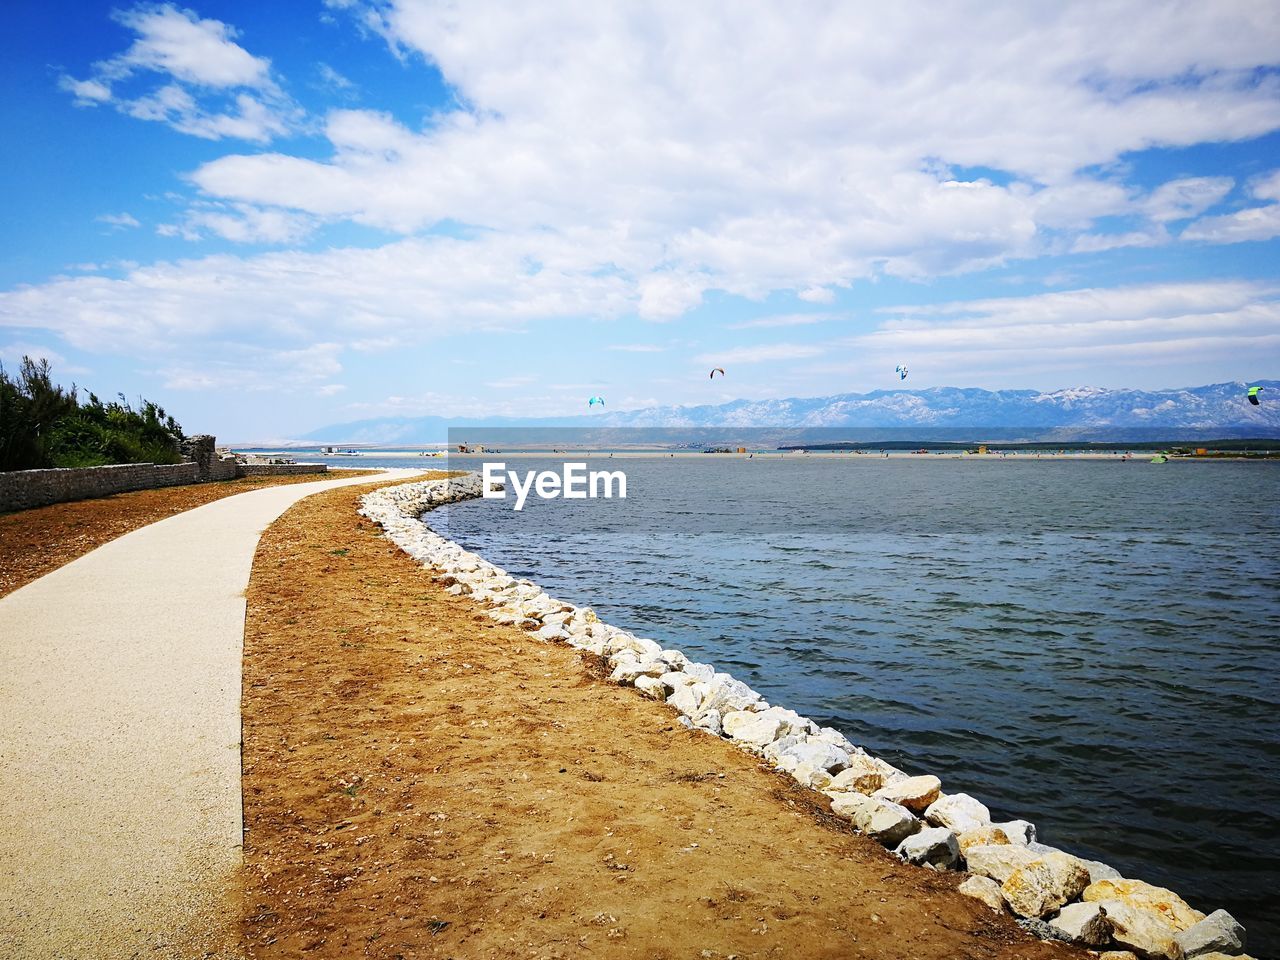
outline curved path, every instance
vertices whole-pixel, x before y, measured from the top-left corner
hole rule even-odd
[[[30,958],[223,955],[239,911],[229,898],[241,844],[240,694],[245,598],[254,552],[262,531],[293,503],[314,493],[340,486],[398,479],[421,472],[403,469],[389,474],[274,487],[229,497],[136,530],[0,599],[0,956]]]

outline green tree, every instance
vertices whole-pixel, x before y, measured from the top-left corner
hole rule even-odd
[[[53,382],[48,362],[24,357],[17,378],[10,377],[0,365],[0,470],[16,470],[49,467],[75,467],[138,462],[173,463],[180,459],[177,443],[183,436],[182,427],[157,404],[140,399],[136,411],[121,394],[116,401],[105,404],[91,392],[86,402],[80,403],[75,385],[67,391]]]

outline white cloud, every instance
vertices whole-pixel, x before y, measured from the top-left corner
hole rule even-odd
[[[322,86],[343,94],[351,94],[355,92],[355,83],[328,64],[321,61],[316,67]]]
[[[726,329],[753,329],[787,327],[810,325],[838,319],[840,315],[829,313],[794,313],[766,316],[747,321],[728,324]]]
[[[945,381],[948,373],[981,360],[1041,369],[1052,364],[1112,363],[1145,359],[1194,361],[1199,352],[1232,352],[1241,358],[1267,351],[1274,353],[1280,340],[1280,289],[1246,281],[1160,284],[1054,292],[1027,297],[994,298],[926,306],[906,306],[878,311],[895,315],[870,334],[843,341],[862,355],[884,358],[911,356],[913,372],[929,366]]]
[[[242,344],[211,351],[194,360],[182,358],[164,365],[157,371],[166,389],[187,391],[238,390],[261,392],[291,391],[309,388],[323,397],[338,391],[325,392],[330,387],[316,385],[319,381],[328,380],[343,371],[339,357],[343,346],[335,343],[317,343],[296,349],[272,349]]]
[[[799,299],[808,302],[825,304],[834,302],[835,298],[835,293],[831,288],[816,286],[818,287],[809,287],[799,291],[797,295]]]
[[[210,197],[411,233],[446,220],[516,235],[582,229],[615,237],[601,263],[626,273],[641,289],[640,314],[652,320],[674,319],[715,289],[753,298],[788,289],[807,302],[831,302],[834,288],[881,274],[917,278],[977,270],[1069,246],[1101,216],[1135,215],[1159,223],[1198,215],[1231,186],[1221,178],[1180,178],[1144,197],[1113,164],[1131,150],[1254,137],[1280,127],[1280,79],[1254,68],[1280,61],[1280,24],[1261,7],[1242,2],[1209,8],[1192,4],[1087,3],[994,10],[976,0],[891,7],[728,8],[658,2],[639,19],[624,6],[548,3],[518,12],[485,2],[451,5],[406,1],[340,4],[406,57],[420,56],[438,67],[466,107],[433,116],[424,127],[410,127],[376,111],[337,110],[328,117],[329,160],[276,154],[222,157],[195,170],[192,181]],[[958,174],[968,167],[989,168],[1002,176]],[[1115,241],[1087,240],[1091,250]]]
[[[179,223],[160,225],[156,231],[165,236],[180,236],[188,240],[195,241],[212,234],[234,242],[249,243],[283,244],[298,241],[310,234],[317,224],[312,218],[276,208],[264,209],[244,204],[227,204],[195,203],[185,212]]]
[[[127,212],[117,214],[106,214],[96,217],[95,220],[118,229],[131,228],[136,228],[141,226],[140,222]]]
[[[825,351],[821,345],[782,343],[778,344],[733,348],[715,353],[706,353],[695,358],[697,362],[705,364],[709,363],[724,366],[806,358],[820,355]]]
[[[1198,177],[1179,179],[1167,182],[1152,192],[1143,205],[1148,218],[1158,223],[1191,218],[1197,216],[1226,196],[1235,184],[1230,177]]]
[[[19,341],[0,346],[0,363],[10,375],[16,372],[25,356],[37,361],[45,360],[60,373],[68,372],[66,357],[47,346],[30,342]]]
[[[156,5],[144,4],[115,14],[115,19],[138,35],[126,52],[93,65],[93,75],[84,81],[63,75],[59,84],[74,96],[78,107],[112,103],[122,112],[139,119],[163,122],[184,133],[210,140],[233,138],[262,143],[288,131],[299,118],[299,110],[284,94],[271,74],[270,60],[252,55],[233,40],[237,32],[229,25],[213,19],[199,19],[195,13],[170,4]],[[121,94],[117,88],[137,85],[140,78],[167,77],[167,81],[145,93]]]
[[[1148,247],[1160,245],[1169,241],[1169,235],[1161,229],[1109,234],[1084,234],[1077,237],[1070,248],[1072,253],[1093,253],[1128,247]]]
[[[638,298],[633,286],[618,277],[598,274],[592,250],[607,243],[607,237],[577,242],[546,235],[533,247],[523,239],[491,235],[474,241],[441,237],[407,240],[376,249],[340,249],[317,253],[283,251],[247,258],[223,255],[130,268],[120,278],[84,274],[0,293],[0,327],[48,330],[83,349],[123,353],[180,351],[209,340],[306,343],[325,339],[379,349],[379,344],[419,343],[454,333],[519,329],[531,321],[588,315],[608,318],[635,311]],[[524,267],[531,258],[544,265],[534,274]]]
[[[1264,205],[1245,209],[1229,214],[1203,218],[1192,223],[1181,234],[1181,239],[1214,243],[1230,243],[1267,240],[1280,235],[1280,201],[1280,182],[1280,170],[1276,170],[1252,182],[1249,188],[1250,195],[1256,199],[1274,201]]]
[[[1270,204],[1265,206],[1252,208],[1221,216],[1204,218],[1190,225],[1181,235],[1181,239],[1214,243],[1231,243],[1267,240],[1280,235],[1280,204]]]
[[[198,19],[192,11],[180,10],[171,4],[139,6],[116,14],[116,20],[137,33],[138,37],[125,53],[98,65],[99,71],[108,78],[119,79],[141,70],[165,73],[187,83],[217,88],[232,87],[270,87],[270,60],[254,56],[233,41],[237,32],[227,24],[211,19]]]

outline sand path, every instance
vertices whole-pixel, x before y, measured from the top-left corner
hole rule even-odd
[[[362,477],[270,488],[230,497],[134,531],[0,599],[0,878],[0,957],[179,957],[220,952],[222,931],[235,932],[238,908],[224,902],[241,856],[240,690],[245,598],[254,552],[262,531],[292,504],[316,492],[370,480]],[[400,479],[419,471],[389,471],[388,479]]]

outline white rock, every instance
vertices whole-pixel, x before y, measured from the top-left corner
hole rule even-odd
[[[1076,858],[1057,851],[1039,856],[1032,862],[1016,869],[1002,884],[1004,896],[1013,912],[1023,917],[1042,919],[1078,897],[1089,884],[1088,872]]]
[[[749,747],[761,749],[782,736],[804,732],[804,724],[809,723],[792,711],[776,707],[761,712],[749,711],[735,711],[724,714],[724,732],[730,737]]]
[[[715,673],[714,668],[709,665],[695,662],[691,662],[684,668],[684,672],[700,682],[709,683],[714,679]]]
[[[945,870],[954,869],[959,860],[959,848],[954,830],[944,827],[931,827],[919,831],[903,840],[894,852],[908,862],[918,865],[928,865]]]
[[[938,797],[925,811],[925,819],[936,826],[948,827],[957,833],[973,830],[991,824],[990,810],[979,801],[964,793],[958,793]]]
[[[686,673],[677,671],[671,671],[662,675],[661,680],[668,689],[668,693],[672,693],[678,688],[696,683],[697,681]]]
[[[1246,939],[1244,928],[1227,911],[1220,909],[1210,914],[1202,920],[1177,934],[1175,939],[1188,959],[1215,952],[1235,954],[1243,951]]]
[[[701,689],[702,685],[695,682],[677,687],[668,695],[667,701],[683,714],[692,718],[698,713],[702,706],[703,699]],[[663,674],[664,677],[671,674]]]
[[[1099,903],[1068,903],[1061,909],[1057,916],[1047,921],[1069,941],[1088,946],[1102,946],[1110,941],[1113,925],[1107,917],[1105,910]]]
[[[849,765],[849,754],[827,743],[809,738],[796,738],[794,743],[780,752],[775,763],[782,769],[788,772],[803,764],[827,771],[832,774],[841,771]]]
[[[701,713],[694,721],[694,727],[708,732],[717,736],[722,735],[722,727],[721,714],[715,708]]]
[[[1003,913],[1006,907],[1001,890],[1000,885],[988,877],[975,875],[967,878],[958,888],[960,892],[982,902],[998,913]]]
[[[998,827],[988,825],[961,832],[957,836],[962,855],[971,847],[983,845],[1009,845],[1008,836]]]
[[[920,829],[921,823],[905,808],[896,804],[855,793],[848,793],[832,799],[832,809],[836,814],[848,818],[861,832],[892,848]]]
[[[751,747],[762,748],[777,739],[781,734],[785,726],[783,719],[768,712],[758,713],[751,711],[738,711],[725,714],[723,718],[724,733],[734,740]]]
[[[725,713],[744,710],[760,700],[760,695],[743,683],[724,673],[716,673],[707,684],[707,690],[704,698],[708,709],[713,708]]]
[[[653,660],[640,661],[633,658],[629,660],[619,660],[609,677],[612,682],[625,684],[632,683],[640,676],[645,675],[657,678],[665,671],[666,667],[661,661]]]
[[[637,677],[634,682],[634,686],[644,694],[654,699],[661,700],[666,700],[666,688],[659,678],[643,675]]]
[[[1184,930],[1204,919],[1205,915],[1189,906],[1181,897],[1169,890],[1136,880],[1122,879],[1108,879],[1091,883],[1083,893],[1082,899],[1093,902],[1120,901],[1139,908],[1152,910],[1167,919],[1176,931]],[[1113,910],[1108,906],[1108,914],[1114,914]]]
[[[1022,846],[1013,844],[1003,845],[982,845],[971,847],[965,851],[966,868],[972,873],[990,878],[1001,884],[1017,869],[1030,863],[1037,859],[1037,855]]]
[[[936,776],[922,775],[888,783],[872,795],[878,798],[902,805],[914,813],[923,813],[937,798],[940,791],[940,781]]]
[[[1176,938],[1179,931],[1164,915],[1154,908],[1140,906],[1117,899],[1095,900],[1106,912],[1113,926],[1112,939],[1115,944],[1131,949],[1145,957],[1161,960],[1183,960],[1184,952]]]
[[[1011,843],[1021,844],[1025,845],[1036,840],[1037,835],[1035,826],[1026,820],[1012,820],[999,823],[993,823],[992,825],[1001,829],[1005,834]]]
[[[831,792],[844,791],[853,791],[869,795],[884,786],[883,775],[870,757],[863,753],[850,753],[848,767],[837,773],[826,789]]]

